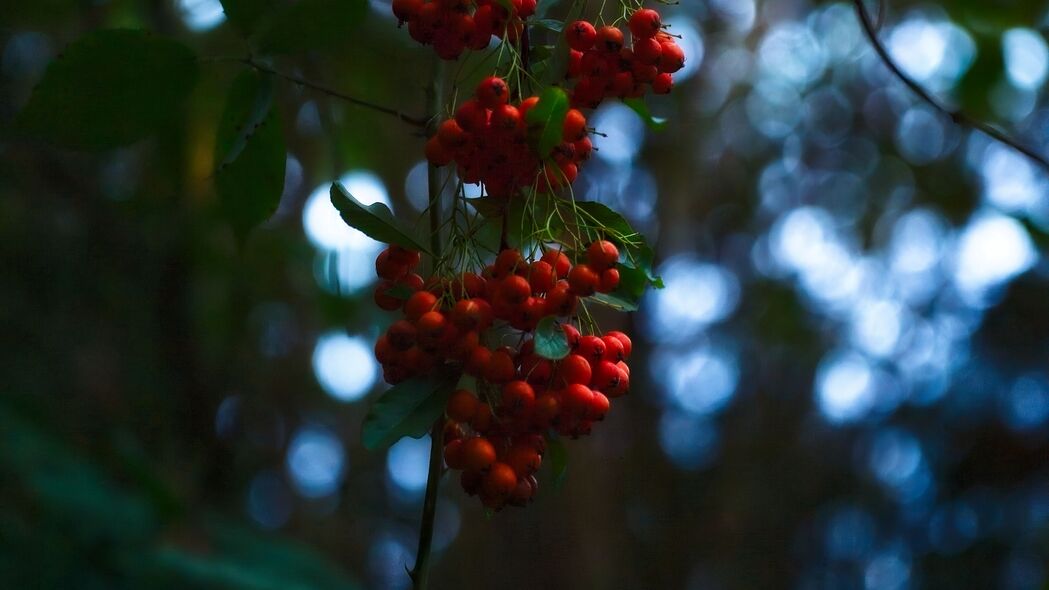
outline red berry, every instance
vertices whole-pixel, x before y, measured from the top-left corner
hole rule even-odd
[[[607,414],[610,408],[610,401],[604,394],[599,391],[593,391],[590,406],[588,409],[587,418],[594,421],[602,421]]]
[[[546,314],[557,316],[569,316],[574,314],[578,301],[576,294],[572,292],[566,282],[562,281],[547,293],[546,302]]]
[[[376,286],[373,297],[374,301],[379,308],[388,311],[395,311],[402,305],[403,301],[392,296],[387,293],[389,289],[393,288],[394,283],[387,281],[382,281]]]
[[[501,78],[495,76],[491,76],[482,81],[477,87],[475,91],[475,95],[479,103],[484,107],[490,109],[494,109],[499,106],[506,104],[509,98],[509,89],[505,81]]]
[[[610,333],[603,336],[601,339],[605,346],[605,352],[602,358],[607,361],[614,363],[625,360],[626,356],[625,351],[625,347],[622,341]]]
[[[406,350],[412,347],[416,341],[417,331],[416,326],[406,320],[399,320],[390,326],[387,331],[386,336],[390,344],[397,350]]]
[[[584,20],[578,20],[568,25],[565,29],[566,38],[571,49],[578,51],[584,51],[592,49],[597,39],[597,32],[594,26],[590,23]]]
[[[447,402],[446,412],[449,418],[458,422],[469,422],[473,417],[479,403],[478,399],[469,391],[461,389],[454,392]]]
[[[656,64],[662,55],[662,44],[654,38],[635,38],[633,45],[633,53],[642,64]]]
[[[632,349],[632,341],[626,334],[620,331],[610,331],[605,334],[606,337],[613,337],[619,340],[623,345],[623,360],[628,359],[630,356]]]
[[[450,119],[445,121],[440,125],[437,135],[439,141],[447,148],[452,150],[461,148],[467,144],[468,138],[464,130],[455,119]]]
[[[445,462],[450,469],[463,469],[465,465],[463,449],[464,442],[461,440],[454,440],[446,443],[444,450],[444,456]]]
[[[609,52],[617,52],[623,47],[624,36],[621,30],[612,26],[604,26],[596,30],[597,36],[596,43],[599,49]]]
[[[590,266],[596,271],[600,272],[615,265],[619,259],[619,253],[618,249],[613,243],[606,240],[599,240],[591,243],[587,250],[587,259]]]
[[[513,273],[517,266],[523,264],[523,260],[519,251],[515,249],[506,249],[499,253],[494,264],[495,271],[500,275],[507,275]]]
[[[496,107],[492,110],[491,123],[492,128],[504,132],[512,132],[523,129],[523,120],[518,109],[511,105],[506,104]]]
[[[562,394],[562,402],[565,410],[571,414],[580,417],[585,417],[589,415],[593,399],[594,393],[590,388],[585,385],[579,384],[569,384],[564,390]]]
[[[563,132],[565,140],[572,142],[577,141],[586,136],[586,125],[587,121],[582,112],[576,109],[571,109],[566,113],[563,125]]]
[[[608,268],[601,273],[598,288],[597,290],[602,293],[610,293],[616,290],[620,282],[620,273],[618,269],[612,268]]]
[[[571,268],[571,264],[570,260],[564,253],[556,251],[548,251],[542,256],[541,260],[547,263],[553,267],[556,273],[557,279],[565,278],[568,274]]]
[[[651,38],[661,31],[661,17],[657,11],[650,9],[640,9],[633,14],[629,21],[629,27],[632,35],[636,38]]]
[[[510,382],[514,377],[515,371],[513,360],[510,355],[505,351],[500,350],[492,353],[484,372],[485,379],[492,383],[499,384]]]
[[[614,390],[618,387],[620,380],[620,369],[614,363],[603,360],[594,365],[593,373],[590,385],[595,389],[605,392]]]
[[[594,364],[603,359],[606,348],[604,341],[600,337],[590,335],[580,337],[578,346],[575,349],[575,353],[586,359],[589,363]]]
[[[561,361],[558,367],[559,375],[564,382],[568,384],[586,384],[590,383],[592,375],[591,367],[588,361],[584,357],[577,354],[571,354]]]
[[[420,337],[437,338],[443,333],[447,324],[444,314],[438,311],[429,311],[418,318],[416,325]]]
[[[428,140],[425,146],[424,153],[427,160],[432,164],[439,167],[449,164],[453,161],[454,157],[451,151],[441,142],[436,135]]]
[[[481,403],[478,406],[474,416],[471,421],[471,425],[475,431],[482,433],[487,432],[491,428],[494,417],[490,406],[486,403]]]
[[[561,325],[562,329],[566,336],[569,346],[572,350],[576,350],[579,346],[581,341],[581,335],[578,329],[570,324],[566,323]]]
[[[437,297],[433,294],[427,291],[416,291],[404,304],[404,311],[406,316],[409,320],[416,321],[428,312],[432,311],[437,305]]]
[[[572,268],[568,277],[569,286],[574,293],[583,297],[587,297],[594,294],[600,282],[600,277],[592,268],[585,264],[579,264]]]
[[[672,74],[668,73],[660,73],[651,81],[653,93],[662,95],[669,94],[672,90],[674,84]]]
[[[661,56],[658,63],[659,71],[665,73],[673,73],[678,71],[684,67],[685,59],[684,51],[676,44],[671,42],[663,44]]]
[[[462,129],[469,133],[480,133],[484,131],[488,124],[488,114],[484,107],[476,100],[466,100],[457,110],[455,116],[455,120]]]
[[[505,461],[514,471],[520,477],[525,477],[536,473],[539,469],[542,462],[542,458],[538,452],[532,447],[523,445],[514,445],[507,454]]]
[[[485,494],[495,498],[506,498],[513,492],[517,484],[517,474],[510,466],[504,463],[493,463],[483,482],[482,489]]]
[[[526,381],[512,381],[503,387],[501,400],[503,409],[511,416],[526,416],[534,409],[535,401],[535,394],[533,389]]]
[[[556,283],[556,277],[554,268],[547,262],[540,260],[532,263],[529,268],[528,280],[532,288],[532,293],[545,293],[553,289]]]
[[[492,466],[496,459],[496,452],[495,448],[489,440],[483,437],[474,437],[464,441],[462,448],[462,457],[464,468],[471,471],[481,471],[487,469]]]

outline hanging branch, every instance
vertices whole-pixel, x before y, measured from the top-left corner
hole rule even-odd
[[[445,418],[442,412],[431,428],[431,447],[428,466],[428,472],[419,537],[416,562],[409,575],[413,582],[413,590],[426,590],[428,586],[430,561],[438,492],[440,481],[443,474],[443,438],[445,426]],[[438,169],[432,163],[428,163],[429,215],[431,246],[435,266],[441,256],[442,246],[440,234],[441,193],[443,189]],[[444,60],[437,62],[433,79],[427,91],[427,95],[431,117],[427,126],[427,137],[435,135],[439,126],[442,103],[442,84],[445,74]]]
[[[281,72],[256,61],[250,57],[234,59],[237,62],[261,72],[281,78],[310,89],[342,100],[351,104],[395,117],[407,124],[420,128],[425,128],[428,123],[428,119],[409,116],[397,110],[357,98],[310,81],[295,75]]]
[[[864,0],[854,0],[857,14],[869,41],[885,66],[919,98],[947,117],[956,124],[976,130],[1028,157],[1049,172],[1049,159],[993,126],[970,117],[960,110],[952,108],[937,99],[911,77],[906,74],[892,58],[878,36],[877,27],[864,4]]]

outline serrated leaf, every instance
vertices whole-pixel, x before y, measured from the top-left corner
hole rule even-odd
[[[215,155],[216,161],[215,184],[223,216],[241,238],[272,215],[278,207],[283,190],[286,165],[286,148],[280,122],[272,101],[273,87],[271,78],[246,69],[235,80],[228,96],[224,112],[218,128]]]
[[[651,113],[646,103],[641,98],[627,98],[622,101],[636,113],[637,113],[649,128],[657,131],[661,131],[665,129],[668,123],[667,118],[658,117],[654,117]]]
[[[551,483],[555,489],[560,489],[563,485],[567,472],[567,466],[568,460],[567,451],[561,439],[557,438],[549,438],[547,442],[546,458],[551,470]]]
[[[221,0],[221,4],[229,22],[239,29],[242,33],[247,35],[252,33],[256,26],[265,15],[274,9],[274,0]]]
[[[444,412],[447,400],[458,382],[460,375],[454,374],[426,378],[415,378],[396,385],[385,392],[369,408],[362,427],[362,443],[368,450],[374,450],[388,446],[404,437],[420,438],[428,433],[435,420]]]
[[[567,94],[561,89],[557,87],[549,87],[541,94],[538,102],[527,114],[527,121],[532,131],[532,135],[538,155],[543,159],[547,158],[555,147],[562,142],[565,116],[569,109],[569,100]]]
[[[329,48],[349,38],[348,33],[351,28],[364,20],[368,12],[368,0],[303,0],[273,12],[261,26],[255,40],[260,53],[282,54]]]
[[[180,43],[156,37],[142,31],[117,29],[96,31],[74,42],[50,65],[26,106],[18,116],[16,124],[21,132],[64,147],[86,150],[104,150],[132,143],[145,137],[178,115],[181,105],[192,90],[198,77],[198,64],[193,52]]]
[[[609,233],[609,237],[618,242],[625,251],[626,257],[620,262],[621,284],[624,278],[624,269],[635,269],[642,272],[648,285],[657,288],[663,288],[664,284],[661,278],[652,272],[652,266],[654,259],[654,253],[641,234],[635,231],[629,223],[622,215],[603,204],[596,202],[577,202],[576,207],[586,213],[588,218],[583,221],[594,227],[603,228]]]
[[[534,345],[535,353],[541,357],[555,361],[563,359],[568,356],[571,350],[565,334],[555,317],[549,316],[542,319],[538,324],[534,334]]]
[[[389,244],[395,244],[421,252],[430,252],[427,248],[413,238],[406,230],[402,229],[390,210],[387,206],[381,203],[376,203],[366,206],[362,204],[355,198],[340,184],[334,183],[331,189],[330,197],[332,203],[339,212],[345,223],[378,241]]]

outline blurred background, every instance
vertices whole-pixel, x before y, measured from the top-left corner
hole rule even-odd
[[[565,485],[556,491],[544,472],[536,504],[489,517],[449,479],[441,487],[433,588],[751,589],[1044,588],[1049,575],[1049,176],[1011,149],[951,124],[890,76],[859,29],[852,3],[793,0],[689,0],[662,9],[687,52],[674,96],[649,99],[652,110],[673,123],[655,134],[626,106],[607,103],[591,119],[604,136],[576,187],[577,194],[618,207],[656,246],[667,289],[646,295],[641,312],[603,323],[635,334],[633,390],[589,438],[570,443]],[[8,588],[407,588],[425,482],[428,440],[404,439],[386,452],[365,453],[358,440],[368,401],[384,388],[370,349],[388,318],[370,304],[378,244],[344,225],[328,201],[328,185],[338,178],[363,202],[387,202],[402,219],[413,220],[426,202],[422,140],[398,121],[286,83],[279,85],[280,114],[289,150],[280,211],[241,248],[219,217],[210,177],[215,130],[237,63],[208,63],[181,119],[153,139],[100,155],[82,155],[0,135],[0,586]],[[1041,0],[921,2],[889,1],[880,35],[902,68],[928,89],[979,118],[1004,126],[1042,153],[1048,152],[1049,4]],[[95,27],[138,27],[177,37],[205,56],[244,56],[248,49],[215,0],[49,0],[0,6],[0,128],[6,130],[48,65],[69,42]],[[431,51],[414,45],[379,0],[365,22],[334,44],[276,64],[280,69],[372,101],[422,115]]]

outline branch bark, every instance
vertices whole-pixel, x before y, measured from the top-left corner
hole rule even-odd
[[[878,27],[867,10],[863,0],[854,0],[857,15],[864,31],[873,48],[890,72],[922,100],[947,117],[956,124],[978,131],[1024,155],[1049,172],[1049,159],[1032,148],[1021,143],[1001,130],[987,123],[972,118],[959,109],[951,108],[939,100],[912,78],[906,74],[893,59],[877,34]]]
[[[427,482],[422,515],[416,561],[413,569],[409,573],[413,583],[413,590],[426,590],[428,586],[431,550],[438,492],[440,481],[443,474],[443,435],[446,421],[442,414],[435,422],[431,430],[431,447],[429,459]],[[434,265],[440,259],[442,246],[440,237],[441,193],[442,186],[438,170],[433,164],[428,164],[429,220]],[[444,62],[438,59],[432,82],[427,92],[431,115],[427,127],[428,137],[435,135],[439,124],[442,101],[441,83],[444,77]]]
[[[354,105],[388,115],[392,116],[407,124],[420,128],[426,128],[430,122],[428,119],[420,118],[407,115],[397,110],[364,100],[352,96],[292,74],[285,73],[247,57],[234,60],[248,67],[286,80],[310,89],[342,100]]]

